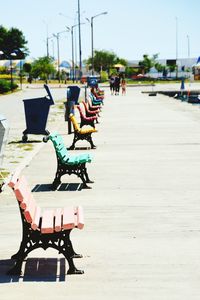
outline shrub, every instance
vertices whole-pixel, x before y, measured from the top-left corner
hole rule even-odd
[[[108,75],[106,71],[101,71],[100,74],[101,78],[101,82],[106,82],[108,79]]]
[[[1,79],[0,82],[0,91],[1,95],[3,93],[7,93],[7,92],[11,91],[11,82],[3,79]],[[13,90],[17,88],[18,86],[17,84],[13,83],[12,88]]]

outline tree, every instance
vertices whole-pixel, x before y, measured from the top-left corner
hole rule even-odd
[[[174,65],[168,65],[168,68],[170,72],[170,77],[171,75],[171,73],[175,71],[177,67],[175,63]]]
[[[53,64],[53,59],[54,58],[45,56],[39,58],[32,63],[31,76],[36,79],[37,78],[39,77],[47,82],[48,79],[50,74],[54,74],[56,71],[56,70]]]
[[[165,67],[166,66],[164,66],[161,64],[157,62],[156,62],[154,66],[155,68],[158,72],[158,73],[162,73]]]
[[[150,58],[148,54],[144,54],[143,56],[143,60],[141,61],[139,61],[139,65],[140,65],[142,69],[144,74],[148,73],[153,66],[155,66],[156,60],[158,56],[158,54],[155,54],[151,57]]]
[[[127,65],[127,60],[126,60],[122,58],[117,58],[117,59],[116,63],[119,64],[123,65],[125,68]]]
[[[125,72],[125,76],[129,78],[130,78],[135,75],[136,76],[140,71],[140,69],[132,67],[126,67]]]
[[[31,72],[32,66],[30,63],[24,63],[23,68],[24,72],[28,73],[29,74]]]
[[[8,69],[4,66],[0,66],[0,74],[6,74],[7,70]]]
[[[101,71],[100,74],[101,82],[106,82],[108,79],[108,75],[106,71]]]
[[[94,53],[94,70],[98,72],[103,71],[108,71],[109,73],[110,68],[116,64],[117,62],[118,57],[117,56],[115,53],[103,50],[99,51],[95,50]],[[92,59],[93,58],[89,57],[86,62],[87,65],[90,66],[92,65]]]
[[[30,74],[32,69],[32,65],[29,63],[24,63],[22,73],[21,71],[21,75],[22,77],[24,72],[28,74],[28,82],[31,83],[32,81],[32,76]]]
[[[0,27],[0,50],[4,52],[6,54],[10,54],[15,51],[20,49],[24,55],[25,57],[28,53],[28,49],[26,46],[27,42],[22,32],[18,29],[13,27],[10,29],[6,29],[5,27],[1,26]]]

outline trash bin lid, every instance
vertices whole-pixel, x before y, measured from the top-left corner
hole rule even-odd
[[[80,93],[80,87],[78,86],[68,86],[67,89],[67,100],[71,101],[75,101],[77,104],[78,100]]]
[[[50,98],[51,104],[54,104],[53,97],[52,96],[49,88],[48,85],[44,84],[44,87],[47,93],[49,98]]]

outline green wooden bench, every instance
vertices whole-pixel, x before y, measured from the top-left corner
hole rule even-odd
[[[42,208],[38,206],[28,185],[26,178],[15,172],[10,180],[9,185],[13,190],[19,206],[22,224],[22,240],[18,251],[10,258],[16,261],[15,262],[14,266],[6,273],[10,275],[21,275],[22,264],[29,253],[36,249],[41,248],[45,250],[49,248],[52,248],[63,254],[67,261],[68,261],[69,267],[67,274],[83,274],[84,272],[76,268],[72,259],[82,257],[82,255],[75,252],[70,239],[70,234],[73,228],[83,229],[84,225],[83,209],[79,206],[75,207],[67,207],[51,209]]]
[[[55,176],[55,178],[52,184],[52,190],[56,190],[60,184],[61,182],[61,177],[66,174],[70,175],[73,174],[77,175],[82,181],[83,183],[82,188],[92,188],[87,185],[87,183],[92,183],[94,182],[90,180],[87,172],[86,163],[90,163],[92,159],[90,154],[88,154],[70,155],[65,146],[63,140],[62,136],[61,136],[56,132],[54,132],[47,137],[46,140],[51,140],[53,144],[56,153],[57,161],[57,170]]]

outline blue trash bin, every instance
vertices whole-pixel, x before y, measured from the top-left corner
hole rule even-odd
[[[64,102],[65,106],[65,121],[67,121],[69,120],[69,116],[72,112],[74,115],[74,105],[77,105],[80,93],[80,87],[76,86],[68,86],[67,89],[67,100],[68,101]]]
[[[28,134],[45,135],[49,135],[49,131],[46,128],[46,127],[49,111],[50,106],[54,104],[54,102],[49,89],[47,85],[44,85],[45,90],[46,89],[48,96],[43,97],[39,98],[27,99],[23,100],[24,104],[25,116],[26,124],[26,128],[23,132],[22,141],[25,142],[28,140]]]
[[[92,76],[88,76],[87,81],[87,86],[90,87],[96,87],[97,89],[98,85],[98,82],[99,84],[100,78],[98,76],[94,75]]]
[[[67,89],[67,101],[72,101],[76,103],[74,104],[78,104],[78,101],[80,93],[80,87],[76,86],[68,86]]]

